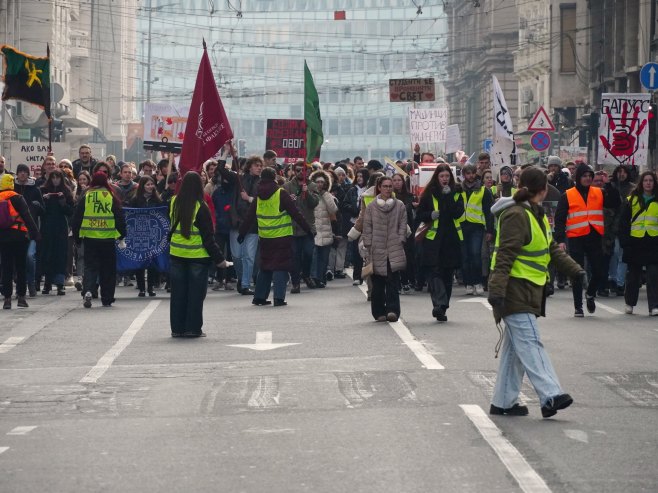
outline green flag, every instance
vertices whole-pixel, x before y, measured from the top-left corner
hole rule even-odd
[[[5,87],[2,96],[2,100],[17,99],[40,106],[45,112],[47,117],[51,118],[50,105],[50,78],[49,57],[36,57],[23,53],[8,45],[3,45],[0,50],[4,56],[3,70]]]
[[[304,69],[304,118],[306,125],[306,162],[309,163],[319,157],[321,146],[323,142],[323,137],[322,124],[318,94],[310,71],[305,60]]]

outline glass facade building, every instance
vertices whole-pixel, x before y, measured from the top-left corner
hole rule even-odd
[[[367,158],[369,151],[373,158],[394,157],[401,149],[408,157],[411,149],[408,133],[408,109],[411,103],[389,103],[389,79],[434,77],[437,83],[436,101],[416,103],[416,107],[445,106],[440,80],[445,62],[446,24],[440,2],[415,2],[426,4],[419,9],[407,0],[187,0],[183,8],[179,3],[163,0],[143,0],[139,22],[141,34],[141,100],[145,100],[148,93],[152,102],[174,101],[185,102],[191,98],[201,53],[202,37],[205,38],[218,87],[236,137],[246,141],[247,154],[264,152],[267,118],[303,119],[303,67],[306,60],[315,80],[319,95],[325,139],[321,159],[332,161],[358,155]],[[150,61],[150,81],[147,76]]]

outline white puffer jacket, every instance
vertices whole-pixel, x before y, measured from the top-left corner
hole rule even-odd
[[[314,240],[315,245],[321,246],[333,245],[334,237],[331,225],[331,217],[335,217],[338,209],[335,199],[331,193],[327,191],[321,194],[319,204],[315,207],[314,212],[316,234]],[[330,174],[320,170],[313,173],[310,178],[312,182],[321,175],[327,183],[327,190],[331,190],[332,182]]]

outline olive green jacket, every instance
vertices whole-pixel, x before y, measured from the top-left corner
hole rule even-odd
[[[525,203],[516,204],[512,201],[501,213],[498,233],[500,237],[498,249],[496,255],[496,264],[490,273],[488,289],[490,299],[504,299],[504,305],[495,307],[494,314],[496,318],[518,313],[532,313],[538,316],[545,316],[545,286],[539,286],[525,279],[514,278],[509,275],[514,261],[521,251],[522,247],[531,242],[531,232],[530,219],[525,211],[530,210],[543,228],[543,221],[544,211],[542,207]],[[552,264],[561,272],[570,277],[576,277],[583,269],[565,252],[553,240],[549,248]]]

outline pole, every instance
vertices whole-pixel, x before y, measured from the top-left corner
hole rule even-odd
[[[48,120],[48,155],[52,154],[52,128],[53,124],[52,111],[52,77],[49,76],[49,85],[48,92],[49,90],[48,111],[49,116]],[[47,56],[49,64],[49,74],[53,72],[52,71],[52,66],[50,63],[50,51],[49,44],[47,44]]]
[[[149,0],[148,9],[149,13],[148,18],[148,36],[147,59],[147,78],[146,82],[147,86],[146,103],[150,102],[151,78],[151,44],[152,22],[152,0]]]

